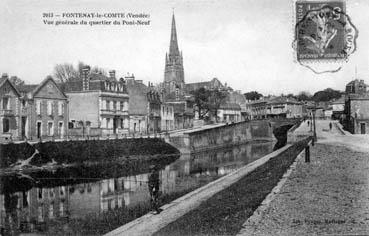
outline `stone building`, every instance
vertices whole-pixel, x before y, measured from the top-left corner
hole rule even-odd
[[[344,112],[345,101],[345,97],[343,95],[341,98],[331,101],[332,113],[332,118],[335,119],[342,119],[342,116]]]
[[[194,115],[194,110],[193,108],[194,104],[192,100],[190,99],[184,99],[180,100],[174,100],[168,101],[164,104],[166,104],[173,107],[174,113],[174,129],[185,129],[193,127]]]
[[[248,116],[248,112],[246,107],[247,103],[246,97],[240,92],[242,91],[229,91],[227,97],[227,103],[234,103],[239,105],[241,109],[241,117],[240,121],[242,121],[247,120]]]
[[[149,81],[149,87],[143,84],[142,80],[137,80],[133,77],[127,79],[127,88],[130,95],[130,99],[131,103],[129,112],[130,114],[130,133],[148,134],[160,132],[161,130],[161,108],[162,102],[159,93],[154,89],[153,85]]]
[[[22,123],[21,130],[22,136],[32,140],[39,139],[64,139],[68,133],[68,104],[67,97],[51,76],[49,76],[39,84],[21,85],[16,87],[22,95],[21,102],[21,115]]]
[[[126,79],[127,86],[127,90],[130,95],[130,108],[129,106],[130,127],[129,132],[132,133],[147,134],[147,125],[148,103],[147,97],[146,95],[149,90],[147,85],[143,84],[142,80],[135,80],[134,78]]]
[[[221,104],[217,112],[217,115],[220,122],[225,122],[229,123],[230,122],[240,122],[241,120],[241,108],[239,104],[235,103],[224,103],[222,104]]]
[[[248,103],[247,106],[249,106],[248,110],[251,111],[251,115],[250,115],[252,119],[273,118],[299,118],[303,117],[303,103],[299,102],[292,98],[282,97],[274,97],[272,98],[262,99]]]
[[[348,94],[345,102],[344,119],[344,125],[345,129],[354,134],[369,134],[369,94]]]
[[[21,104],[20,101],[21,95],[17,89],[10,81],[7,74],[3,74],[0,80],[0,97],[1,101],[0,108],[0,130],[1,134],[0,137],[0,141],[9,141],[12,139],[17,139],[21,138],[25,131],[26,127],[27,117],[24,119],[20,117],[20,108]]]
[[[174,130],[174,125],[175,121],[174,114],[174,107],[168,104],[162,104],[161,107],[161,131],[169,131]]]
[[[360,80],[356,79],[351,81],[346,85],[346,88],[345,93],[348,94],[365,94],[367,90],[367,86],[364,81],[365,80]]]
[[[122,135],[127,134],[129,130],[129,97],[126,86],[126,81],[122,78],[118,80],[115,76],[115,71],[113,70],[109,72],[109,77],[101,74],[90,72],[90,67],[83,68],[81,80],[76,80],[65,83],[64,88],[69,100],[69,109],[70,135],[95,136]]]

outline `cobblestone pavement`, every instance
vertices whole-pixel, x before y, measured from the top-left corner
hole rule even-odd
[[[298,160],[296,168],[292,173],[277,196],[270,204],[257,225],[252,227],[253,235],[369,235],[369,137],[364,135],[344,135],[335,127],[329,131],[329,121],[317,121],[317,128],[318,143],[311,150],[311,163],[305,163],[303,158]],[[308,125],[304,123],[298,129],[305,129]]]

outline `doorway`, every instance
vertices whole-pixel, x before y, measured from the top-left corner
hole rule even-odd
[[[21,137],[22,139],[26,138],[26,131],[27,117],[22,116],[21,121]]]
[[[64,137],[64,133],[63,122],[59,122],[58,129],[58,133],[60,138],[63,139]]]
[[[42,123],[41,122],[37,122],[37,138],[40,138],[42,134],[41,133]]]
[[[366,124],[364,123],[360,123],[360,126],[361,134],[366,134]]]

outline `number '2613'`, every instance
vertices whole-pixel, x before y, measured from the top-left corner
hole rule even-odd
[[[48,18],[53,17],[53,13],[43,13],[43,17],[44,17]]]

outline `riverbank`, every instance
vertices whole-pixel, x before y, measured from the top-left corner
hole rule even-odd
[[[58,142],[47,142],[37,143],[32,145],[28,143],[18,143],[0,144],[0,156],[2,157],[0,161],[0,168],[6,168],[17,162],[28,159],[37,152],[35,156],[30,162],[31,165],[40,165],[52,161],[60,164],[62,163],[67,164],[74,163],[114,161],[118,158],[123,158],[128,159],[135,157],[175,154],[179,154],[179,151],[174,147],[167,143],[163,139],[157,138],[137,138],[133,139],[123,139],[101,140],[68,141]]]
[[[271,159],[263,165],[244,177],[234,184],[216,194],[203,203],[198,207],[160,230],[153,235],[234,235],[238,233],[246,219],[253,214],[254,211],[271,191],[288,168],[294,161],[296,157],[304,148],[307,144],[307,141],[302,141],[293,145],[283,152]]]

